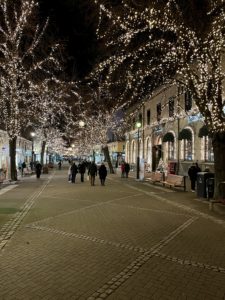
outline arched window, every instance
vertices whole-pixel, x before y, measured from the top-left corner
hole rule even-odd
[[[204,151],[205,149],[204,153],[205,155],[204,154],[205,161],[213,162],[214,160],[214,155],[212,142],[212,138],[208,137],[210,136],[205,136],[204,138],[203,136],[204,142]]]
[[[199,129],[199,133],[198,135],[201,139],[201,151],[202,155],[201,156],[204,161],[214,162],[214,155],[212,143],[212,139],[210,136],[210,134],[206,125],[204,125]]]
[[[164,136],[162,141],[165,143],[167,142],[167,156],[169,160],[174,160],[175,158],[175,138],[173,133],[171,132],[167,132]]]
[[[182,140],[183,144],[181,150],[182,148],[183,153],[184,154],[180,156],[185,160],[192,160],[194,159],[193,146],[193,133],[190,128],[184,128],[179,134],[178,139],[181,140]]]

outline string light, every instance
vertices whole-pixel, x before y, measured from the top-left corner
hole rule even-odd
[[[209,1],[208,10],[205,14],[207,30],[201,35],[185,22],[182,10],[175,0],[170,0],[160,7],[158,1],[153,1],[149,7],[142,10],[138,10],[130,5],[128,1],[122,0],[119,7],[106,6],[102,0],[94,0],[100,9],[98,33],[98,38],[104,41],[113,55],[101,62],[92,75],[106,74],[104,83],[105,87],[112,90],[124,86],[117,100],[128,106],[138,103],[140,107],[147,95],[151,96],[152,91],[161,84],[174,83],[181,84],[191,91],[195,102],[200,112],[204,116],[206,124],[211,132],[225,132],[225,127],[222,110],[223,104],[222,86],[225,73],[222,67],[222,57],[225,44],[224,33],[224,27],[225,9],[222,1]],[[104,19],[108,17],[108,23]],[[116,45],[117,50],[113,51]]]

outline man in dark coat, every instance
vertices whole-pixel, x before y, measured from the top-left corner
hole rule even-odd
[[[191,183],[191,191],[194,192],[195,190],[195,185],[196,183],[198,170],[195,164],[191,164],[193,165],[189,168],[188,173]]]
[[[36,177],[39,178],[40,178],[42,167],[42,165],[38,162],[37,162],[35,167],[36,169]]]
[[[99,176],[101,183],[102,187],[103,186],[105,185],[105,181],[107,174],[107,170],[104,164],[103,162],[99,168]]]
[[[25,160],[22,164],[22,168],[21,173],[22,171],[22,177],[24,174],[24,170],[26,167],[26,165]]]
[[[90,182],[93,187],[95,183],[95,176],[97,176],[97,166],[94,161],[90,164],[88,172],[88,174],[90,177]]]
[[[71,183],[75,183],[76,175],[78,173],[78,169],[75,163],[76,162],[74,162],[71,167]]]
[[[85,163],[83,162],[81,162],[78,166],[79,173],[81,174],[81,182],[84,182],[84,176],[86,168]]]
[[[126,176],[127,179],[128,177],[128,175],[130,171],[130,167],[129,163],[125,162],[124,165],[125,172]]]

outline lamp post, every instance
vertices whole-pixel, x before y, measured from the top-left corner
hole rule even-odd
[[[31,132],[32,142],[32,149],[31,164],[31,168],[33,172],[34,166],[34,142],[35,132]]]
[[[136,179],[140,180],[139,179],[140,169],[140,156],[139,158],[140,149],[139,134],[139,130],[141,126],[141,122],[138,121],[136,124],[136,128],[138,129],[137,134],[137,166],[136,175]]]

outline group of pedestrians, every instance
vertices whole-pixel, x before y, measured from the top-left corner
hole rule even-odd
[[[36,176],[39,180],[41,174],[42,168],[42,166],[40,162],[38,161],[34,162],[30,162],[30,169],[33,171],[34,170],[36,174]],[[25,170],[29,170],[28,169],[27,165],[25,161],[23,162],[20,161],[18,165],[18,167],[21,173],[21,176],[24,176],[25,174]]]
[[[97,166],[94,161],[90,163],[88,163],[84,161],[82,161],[82,162],[78,164],[78,167],[75,162],[69,162],[70,164],[68,171],[68,181],[72,183],[75,183],[77,174],[80,173],[80,176],[81,182],[84,182],[84,175],[87,168],[87,178],[90,182],[90,183],[93,187],[95,184],[95,179],[98,173],[99,175],[99,177],[102,187],[103,185],[104,187],[107,174],[107,170],[105,165],[106,164],[102,163],[98,170]]]

